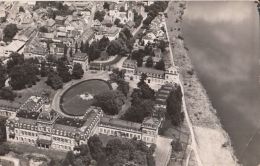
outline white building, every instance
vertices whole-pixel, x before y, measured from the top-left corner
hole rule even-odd
[[[80,64],[81,64],[82,68],[84,72],[88,70],[89,68],[88,57],[86,53],[77,52],[73,57],[73,65],[77,63]]]

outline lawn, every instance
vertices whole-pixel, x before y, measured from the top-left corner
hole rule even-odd
[[[81,99],[83,98],[79,95],[85,94],[89,94],[93,96],[94,96],[103,92],[112,88],[111,87],[106,81],[94,79],[95,80],[88,80],[75,85],[70,88],[62,95],[61,100],[61,108],[65,114],[74,115],[78,116],[83,115],[89,107],[93,104],[94,100],[94,99],[87,100]]]

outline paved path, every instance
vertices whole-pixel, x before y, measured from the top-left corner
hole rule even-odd
[[[156,166],[167,166],[168,163],[170,158],[172,149],[171,148],[171,141],[173,140],[165,137],[159,136],[158,135],[156,143],[156,147],[155,154],[154,152],[155,158]]]
[[[182,82],[179,74],[179,79],[178,79],[180,84],[183,96],[182,97],[183,109],[185,116],[185,118],[187,122],[190,132],[191,136],[191,144],[190,146],[191,148],[194,152],[196,160],[198,165],[201,166],[203,165],[198,152],[197,142],[196,141],[194,132],[192,123],[191,123],[189,115],[187,111],[184,93],[184,90]],[[172,47],[170,44],[170,51],[172,64],[174,64],[173,57]],[[169,42],[170,43],[171,43],[170,40],[166,23],[165,21],[165,28],[166,32]],[[175,9],[179,7],[177,3],[176,2],[176,6],[174,3],[174,9]],[[166,12],[168,11],[169,7],[172,4],[169,4],[167,9]],[[188,164],[188,162],[185,163]],[[172,3],[174,2],[169,2]]]

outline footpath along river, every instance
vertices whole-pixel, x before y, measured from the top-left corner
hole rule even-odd
[[[197,73],[211,100],[214,107],[217,111],[219,117],[224,128],[228,133],[230,137],[237,157],[241,163],[246,166],[254,166],[260,163],[260,77],[260,37],[259,16],[255,2],[223,2],[188,2],[183,21],[184,40],[189,50],[191,60]]]

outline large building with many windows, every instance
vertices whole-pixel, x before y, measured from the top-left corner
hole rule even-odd
[[[54,111],[48,103],[47,100],[42,97],[36,96],[31,96],[28,100],[17,109],[13,109],[10,114],[6,115],[8,107],[4,109],[4,115],[9,117],[6,123],[6,129],[7,141],[18,143],[30,144],[31,145],[46,149],[54,149],[64,151],[72,150],[81,144],[86,144],[89,137],[95,134],[102,134],[126,138],[136,138],[149,144],[152,143],[156,143],[156,139],[158,134],[158,131],[161,121],[155,118],[149,117],[145,119],[142,123],[135,123],[113,118],[105,116],[104,117],[101,108],[92,106],[86,110],[85,115],[81,118],[77,118],[65,117]]]

